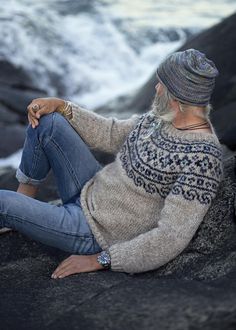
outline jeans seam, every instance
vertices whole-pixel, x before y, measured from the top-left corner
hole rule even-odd
[[[57,150],[58,151],[59,151],[64,161],[64,163],[69,173],[73,179],[73,181],[76,183],[77,189],[81,190],[82,186],[80,182],[77,177],[77,176],[74,175],[75,171],[74,171],[73,167],[67,157],[65,156],[63,151],[53,138],[53,136],[50,141],[51,142],[52,142]]]
[[[38,161],[40,157],[34,152],[33,157],[32,163],[32,167],[29,173],[29,177],[31,178],[33,177],[33,173],[38,164]],[[38,148],[36,149],[40,149],[38,147],[40,147],[41,150],[42,147],[40,141],[39,144],[37,147]],[[39,151],[37,150],[37,152]]]
[[[92,239],[93,239],[94,236],[92,235],[79,235],[70,233],[62,232],[55,230],[52,228],[45,227],[35,223],[21,218],[15,215],[8,215],[7,213],[3,212],[0,213],[7,218],[13,218],[22,223],[27,222],[25,223],[29,223],[29,224],[39,228],[45,231],[46,232],[48,232],[48,230],[51,230],[52,232],[61,234],[62,236],[65,235],[79,238]]]
[[[48,142],[44,144],[43,143],[43,139],[40,139],[38,136],[38,144],[34,149],[38,151],[38,148],[42,153],[42,149],[47,146],[47,145],[50,141],[51,137],[52,138],[54,126],[54,112],[52,115],[52,123],[50,131],[48,135]],[[32,165],[33,164],[30,172],[29,173],[29,177],[32,177],[32,174],[36,167],[38,161],[40,157],[39,158],[35,151],[33,155]]]

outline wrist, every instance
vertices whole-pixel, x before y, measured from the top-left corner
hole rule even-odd
[[[56,109],[56,111],[65,117],[69,119],[73,118],[72,117],[72,106],[71,102],[63,100],[60,100],[59,104]]]
[[[110,269],[111,267],[111,258],[109,252],[105,250],[104,250],[100,252],[97,257],[97,261],[103,268],[104,269]]]
[[[101,270],[105,268],[99,263],[97,259],[100,255],[100,253],[96,254],[91,256],[91,257],[93,265],[96,270]]]

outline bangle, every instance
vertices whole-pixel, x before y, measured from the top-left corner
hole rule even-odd
[[[64,105],[62,105],[57,108],[57,112],[58,112],[65,117],[69,119],[73,118],[72,117],[72,103],[68,101],[64,101]]]

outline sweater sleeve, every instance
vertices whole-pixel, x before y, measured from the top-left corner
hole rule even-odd
[[[128,119],[124,120],[120,120],[112,117],[108,118],[104,117],[93,112],[85,109],[77,105],[72,104],[72,118],[68,120],[69,122],[89,147],[98,150],[113,154],[117,153],[124,142],[127,136],[132,129],[138,121],[140,116],[135,114]]]
[[[164,206],[161,212],[161,216],[158,222],[157,227],[132,239],[132,240],[114,244],[108,248],[111,258],[111,269],[114,271],[120,271],[130,273],[138,273],[156,269],[169,262],[181,253],[187,246],[197,230],[209,208],[217,192],[222,176],[222,164],[220,160],[216,168],[215,178],[206,182],[202,192],[197,185],[199,177],[197,173],[191,175],[192,180],[196,179],[195,182],[195,188],[189,184],[183,184],[183,175],[179,176],[165,200]],[[211,187],[208,185],[211,181]]]

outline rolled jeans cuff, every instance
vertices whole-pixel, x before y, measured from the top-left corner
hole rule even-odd
[[[19,183],[28,184],[36,186],[40,185],[43,181],[45,181],[46,178],[40,179],[41,180],[33,179],[25,175],[20,169],[19,167],[16,172],[16,177]]]

